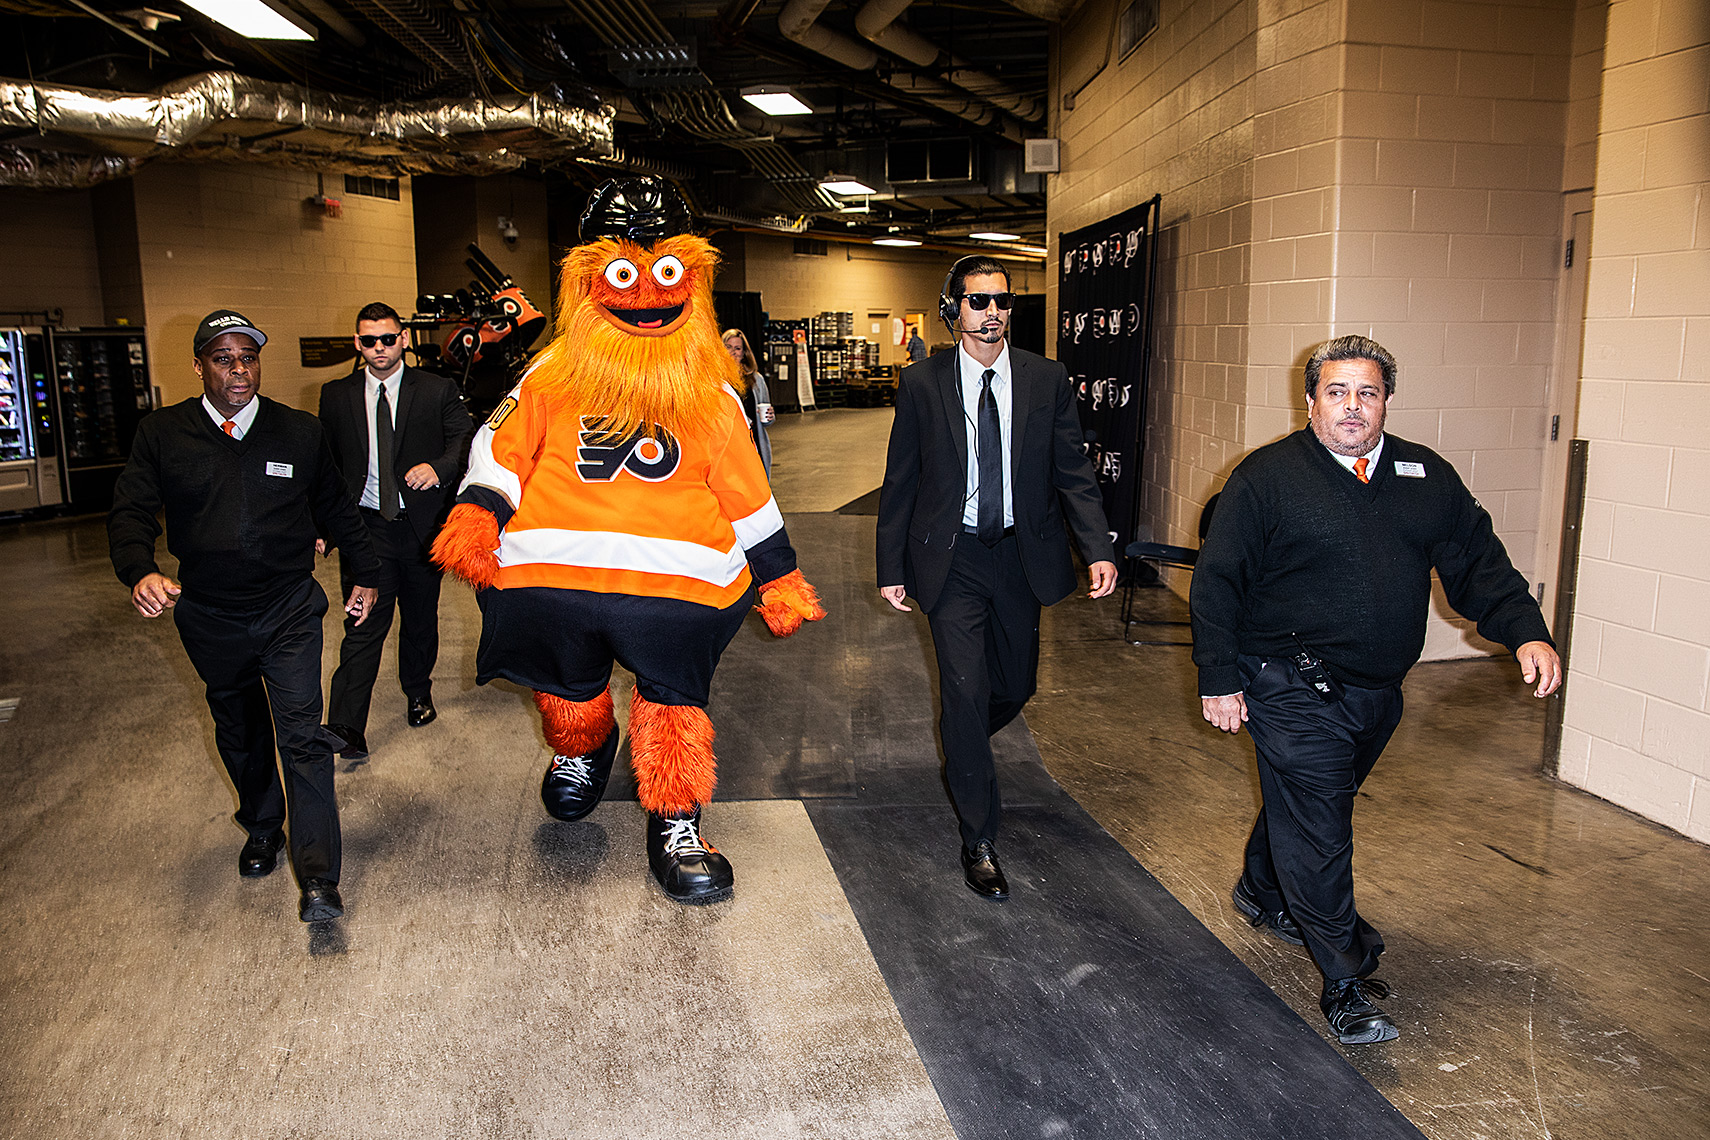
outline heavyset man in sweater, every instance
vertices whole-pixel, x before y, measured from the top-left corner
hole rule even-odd
[[[1384,948],[1381,936],[1355,909],[1352,874],[1353,799],[1401,719],[1401,681],[1423,651],[1433,568],[1453,609],[1476,622],[1481,635],[1514,651],[1526,682],[1543,698],[1560,686],[1561,665],[1527,581],[1514,569],[1485,512],[1448,462],[1426,447],[1382,433],[1386,410],[1395,389],[1396,361],[1381,345],[1362,336],[1344,336],[1318,347],[1306,365],[1305,390],[1310,426],[1252,453],[1234,469],[1220,499],[1193,575],[1190,601],[1203,716],[1218,728],[1235,734],[1247,723],[1254,742],[1263,802],[1232,897],[1237,910],[1286,941],[1307,946],[1325,977],[1320,1007],[1344,1044],[1393,1040],[1399,1031],[1370,998],[1387,996],[1388,987],[1370,977]]]
[[[236,820],[249,834],[239,856],[239,874],[257,878],[273,871],[289,814],[289,849],[301,892],[299,915],[306,922],[340,917],[340,836],[333,780],[332,744],[320,730],[322,619],[329,603],[313,576],[318,521],[355,565],[355,582],[344,609],[361,622],[374,610],[379,561],[332,457],[318,418],[260,397],[262,333],[241,314],[222,309],[205,317],[194,337],[194,364],[205,394],[150,414],[140,423],[130,458],[116,485],[109,523],[110,557],[138,612],[151,619],[170,609],[187,653],[205,685],[219,752],[239,796]],[[154,556],[164,507],[169,550],[178,558],[182,586],[161,573]],[[274,750],[275,736],[285,775],[282,784]]]

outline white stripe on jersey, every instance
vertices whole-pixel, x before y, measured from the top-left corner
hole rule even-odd
[[[734,520],[732,524],[738,541],[743,549],[751,549],[783,528],[784,522],[774,497],[769,497],[765,505],[745,518]]]
[[[486,487],[499,493],[509,502],[513,510],[519,506],[522,498],[522,486],[516,474],[497,461],[492,454],[493,429],[484,425],[476,433],[471,448],[467,473],[459,487],[459,495],[473,485]]]
[[[499,563],[501,567],[538,563],[683,576],[707,582],[722,588],[731,585],[749,564],[740,543],[726,553],[694,542],[605,531],[579,531],[551,528],[507,530],[501,536]]]

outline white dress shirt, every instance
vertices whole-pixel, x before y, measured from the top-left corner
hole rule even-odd
[[[964,527],[976,527],[978,522],[979,495],[978,407],[986,365],[980,364],[960,344],[956,351],[960,391],[967,433],[967,461],[963,523]],[[991,387],[998,411],[1003,457],[1003,521],[1006,529],[1014,525],[1011,464],[1012,420],[1012,378],[1009,348],[1006,342],[991,368],[994,372]]]
[[[234,425],[231,434],[235,439],[242,439],[250,430],[258,413],[259,407],[259,399],[253,398],[231,418]],[[216,409],[208,397],[204,395],[201,402],[205,410],[210,416],[216,426],[222,429],[227,417]]]
[[[379,510],[379,461],[377,433],[374,429],[381,382],[370,369],[365,368],[365,409],[368,443],[367,475],[359,506]],[[395,432],[403,368],[401,364],[384,382]],[[402,486],[401,479],[398,486],[401,492]],[[403,507],[400,494],[399,506]]]
[[[1357,459],[1366,457],[1369,461],[1367,467],[1367,481],[1375,477],[1377,465],[1384,443],[1384,436],[1380,433],[1378,440],[1371,450],[1363,456],[1351,456],[1329,451],[1333,458],[1350,472],[1354,472]]]

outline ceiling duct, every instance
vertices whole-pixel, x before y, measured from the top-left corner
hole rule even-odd
[[[897,22],[914,0],[868,0],[856,15],[855,28],[865,39],[918,67],[942,71],[950,84],[979,97],[1031,124],[1043,123],[1045,116],[1044,102],[1038,98],[1027,95],[994,76],[977,69]]]
[[[987,99],[941,81],[910,73],[894,73],[877,77],[880,81],[898,92],[976,125],[993,130],[1012,141],[1020,142],[1024,136],[1021,124],[1009,119]],[[778,29],[787,39],[856,70],[867,71],[877,68],[881,57],[869,47],[847,36],[819,26],[817,22],[830,0],[787,0],[778,17]],[[938,57],[938,50],[912,33],[902,32],[931,49],[933,61]]]
[[[89,150],[134,164],[160,156],[260,162],[362,173],[497,173],[514,169],[529,159],[540,161],[612,153],[614,108],[583,109],[535,96],[505,105],[482,99],[381,104],[224,72],[199,75],[145,95],[0,80],[0,129],[35,134],[28,142],[15,138],[0,159],[0,185],[64,184],[81,163],[88,164],[83,186],[128,172],[87,158]],[[20,152],[34,155],[33,165]]]

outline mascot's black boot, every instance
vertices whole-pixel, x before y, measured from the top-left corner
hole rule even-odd
[[[674,818],[649,813],[647,819],[647,850],[652,873],[668,896],[681,903],[698,904],[722,900],[732,895],[734,878],[730,862],[703,840],[699,832],[700,812],[698,807],[691,815]]]
[[[546,810],[557,819],[564,821],[578,820],[591,813],[600,801],[606,788],[618,746],[619,732],[615,725],[602,744],[592,752],[579,756],[555,755],[543,779],[541,797]]]

